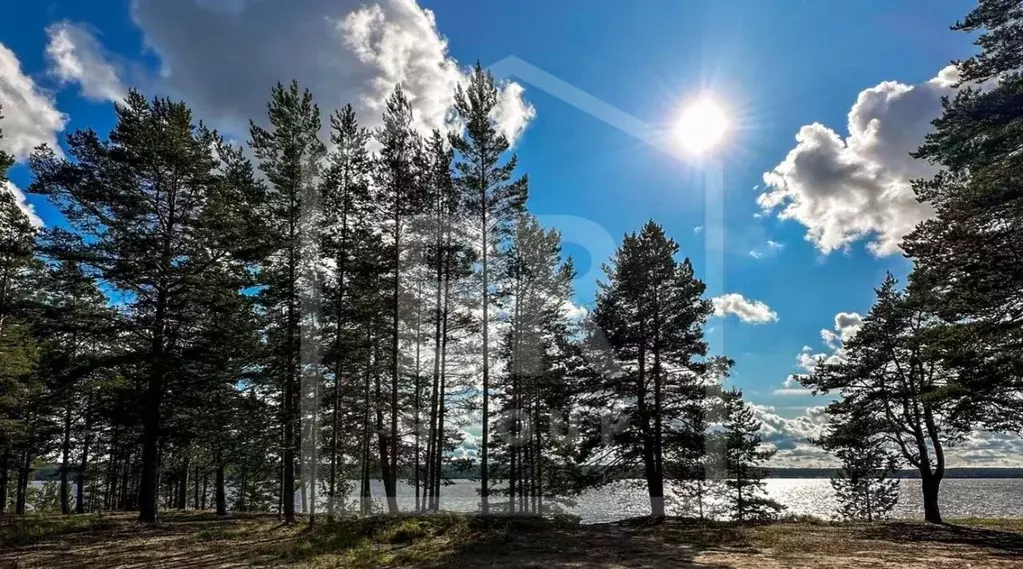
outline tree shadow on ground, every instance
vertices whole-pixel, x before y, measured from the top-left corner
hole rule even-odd
[[[626,568],[642,568],[725,569],[730,565],[701,562],[696,559],[700,553],[715,551],[749,555],[758,553],[742,533],[679,520],[668,520],[658,523],[642,518],[607,524],[583,525],[566,525],[533,518],[476,519],[474,523],[481,527],[472,538],[428,566],[470,569],[478,567],[589,568],[595,569]]]
[[[1018,558],[1023,555],[1023,534],[989,528],[947,524],[929,524],[898,522],[863,527],[860,535],[861,539],[879,540],[904,543],[908,542],[935,543],[950,545],[965,545],[987,550],[993,555]]]
[[[0,551],[0,568],[15,567],[55,567],[79,569],[136,568],[160,567],[183,569],[251,567],[259,548],[287,540],[289,536],[268,530],[275,517],[241,515],[221,519],[212,514],[164,515],[158,524],[149,526],[134,523],[132,516],[126,515],[28,518],[17,521],[18,531],[4,532],[4,541],[15,545]]]

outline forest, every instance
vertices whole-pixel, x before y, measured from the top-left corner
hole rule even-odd
[[[399,485],[413,488],[416,512],[440,511],[453,471],[474,473],[481,515],[565,512],[579,492],[628,477],[644,486],[652,516],[705,516],[711,502],[724,504],[725,516],[739,521],[773,519],[785,508],[766,496],[763,480],[773,449],[762,441],[758,414],[728,382],[731,359],[710,355],[703,331],[714,308],[688,256],[654,219],[624,237],[605,268],[591,309],[579,310],[572,290],[576,271],[557,230],[542,226],[526,207],[531,183],[493,117],[500,92],[493,76],[477,63],[467,84],[457,87],[451,131],[422,133],[414,128],[415,107],[398,84],[386,104],[380,129],[361,128],[351,104],[323,115],[311,92],[294,81],[269,88],[266,116],[253,117],[246,142],[231,141],[210,128],[182,102],[131,91],[108,134],[80,129],[67,135],[62,150],[40,146],[32,156],[30,193],[45,197],[66,222],[36,229],[9,192],[0,192],[0,513],[34,510],[34,470],[56,465],[53,506],[65,515],[129,510],[151,525],[160,511],[275,512],[288,524],[398,511]],[[946,470],[945,450],[976,429],[1020,433],[1023,402],[1023,135],[1023,7],[1007,0],[984,0],[954,28],[979,34],[980,53],[957,63],[962,82],[915,157],[940,167],[938,176],[914,182],[917,198],[935,209],[902,243],[913,268],[904,283],[889,274],[859,332],[799,382],[829,397],[827,433],[816,441],[841,464],[834,482],[844,518],[872,520],[887,515],[897,498],[899,469],[912,468],[922,480],[926,521],[940,523],[939,489]],[[0,152],[0,184],[15,161]],[[371,482],[380,479],[384,495],[374,495]]]

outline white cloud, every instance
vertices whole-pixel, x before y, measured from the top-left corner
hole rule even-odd
[[[784,248],[784,244],[768,239],[763,246],[758,246],[748,252],[749,256],[755,259],[761,259],[765,257],[772,256],[772,257],[780,253]]]
[[[828,421],[824,406],[813,406],[800,409],[787,408],[791,413],[782,414],[775,407],[753,404],[752,407],[762,422],[760,433],[764,443],[778,450],[770,465],[776,467],[798,467],[815,468],[832,467],[838,464],[838,460],[808,441],[823,434]],[[1021,467],[1020,458],[1023,453],[1023,440],[1016,434],[972,431],[961,444],[945,447],[947,466],[952,467]],[[911,468],[908,464],[903,464],[902,468]]]
[[[27,159],[35,147],[45,143],[59,152],[56,135],[62,131],[67,121],[67,117],[57,109],[51,94],[39,88],[33,79],[23,73],[19,58],[8,48],[0,42],[0,103],[4,117],[0,122],[4,137],[0,141],[0,148],[12,154],[16,160],[23,161]]]
[[[693,231],[694,235],[699,235],[704,229],[705,228],[701,225],[700,225],[693,227]]]
[[[941,113],[941,97],[953,93],[958,73],[951,65],[929,81],[914,85],[887,81],[861,92],[848,115],[848,135],[844,140],[833,129],[818,123],[803,126],[796,136],[797,143],[782,162],[764,175],[765,189],[758,197],[758,203],[764,212],[777,211],[778,218],[795,220],[807,227],[806,238],[824,253],[846,248],[859,239],[868,238],[868,247],[876,256],[898,254],[901,240],[917,223],[932,215],[931,206],[917,202],[910,179],[931,176],[935,170],[928,163],[914,159],[908,154],[918,148],[931,126],[929,122]]]
[[[830,351],[826,352],[816,352],[809,346],[804,346],[796,357],[796,367],[800,374],[811,374],[821,362],[828,363],[840,363],[844,356],[843,344],[853,338],[862,326],[862,316],[854,312],[840,312],[835,315],[833,329],[820,329],[820,337]],[[789,375],[785,380],[780,388],[774,390],[773,394],[777,396],[805,396],[813,394],[810,390],[803,388],[798,382],[795,375]]]
[[[24,193],[12,182],[6,181],[3,186],[7,191],[13,194],[16,203],[20,210],[26,215],[33,226],[38,228],[44,225],[42,220],[35,211],[33,205],[27,201]]]
[[[828,419],[823,406],[816,406],[803,409],[801,414],[791,417],[781,416],[774,407],[754,404],[753,409],[762,423],[760,433],[763,442],[777,451],[770,465],[777,467],[824,467],[833,465],[836,461],[820,448],[809,442],[809,439],[819,437],[823,432]]]
[[[862,316],[857,313],[839,312],[834,319],[834,330],[822,329],[820,333],[822,339],[828,347],[834,350],[840,350],[842,344],[850,340],[859,331],[862,326]]]
[[[401,83],[416,109],[416,126],[421,129],[457,128],[450,113],[455,83],[467,81],[467,68],[449,56],[446,39],[440,34],[432,11],[420,7],[415,0],[381,0],[367,5],[358,0],[296,0],[292,2],[260,2],[253,0],[204,0],[200,3],[132,0],[133,18],[164,65],[158,88],[178,94],[195,106],[198,113],[230,131],[245,132],[249,118],[262,118],[271,85],[295,79],[311,90],[324,113],[348,103],[354,104],[364,126],[378,126],[385,101],[397,83]],[[536,112],[524,99],[521,85],[507,81],[502,83],[494,118],[512,140],[519,136]]]
[[[97,101],[123,102],[127,90],[122,83],[118,71],[102,46],[89,28],[85,25],[68,22],[60,22],[48,26],[46,30],[49,37],[46,53],[50,66],[49,72],[63,84],[78,83],[84,97]]]
[[[743,322],[757,324],[778,321],[778,315],[768,305],[761,301],[746,299],[743,295],[736,293],[729,293],[712,299],[715,316],[722,317],[732,314],[736,316]]]
[[[796,357],[796,367],[801,374],[808,374],[814,371],[820,361],[829,359],[829,354],[823,353],[814,353],[813,349],[809,346],[804,346]],[[777,396],[807,396],[812,395],[812,391],[802,386],[797,379],[797,375],[789,374],[782,384],[782,387],[774,390],[773,394]]]

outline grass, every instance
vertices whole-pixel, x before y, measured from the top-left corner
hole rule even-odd
[[[481,517],[453,514],[385,516],[343,519],[331,524],[282,526],[274,516],[256,515],[219,519],[210,514],[168,513],[157,526],[139,526],[131,515],[44,516],[0,517],[0,568],[65,568],[151,567],[186,569],[249,567],[284,567],[302,569],[396,567],[472,569],[476,567],[631,568],[768,568],[794,566],[850,568],[886,565],[896,567],[1023,567],[1023,520],[963,519],[940,527],[909,521],[874,524],[847,524],[803,519],[749,526],[671,518],[657,525],[644,517],[615,523],[584,526],[569,518],[552,520],[524,517]]]

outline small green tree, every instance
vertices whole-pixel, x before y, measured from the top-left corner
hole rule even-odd
[[[725,421],[723,434],[725,455],[725,498],[729,515],[738,522],[766,520],[776,516],[784,507],[765,495],[764,482],[767,473],[762,464],[774,456],[775,450],[762,447],[762,439],[759,433],[762,423],[757,419],[753,409],[744,402],[741,390],[734,389],[723,393],[722,399]]]
[[[891,477],[898,467],[898,456],[890,449],[878,423],[868,416],[857,416],[853,410],[845,411],[839,405],[829,410],[833,417],[825,434],[813,441],[842,461],[842,465],[831,482],[839,502],[838,517],[847,520],[864,520],[870,522],[887,517],[896,505],[899,497],[899,479]]]

